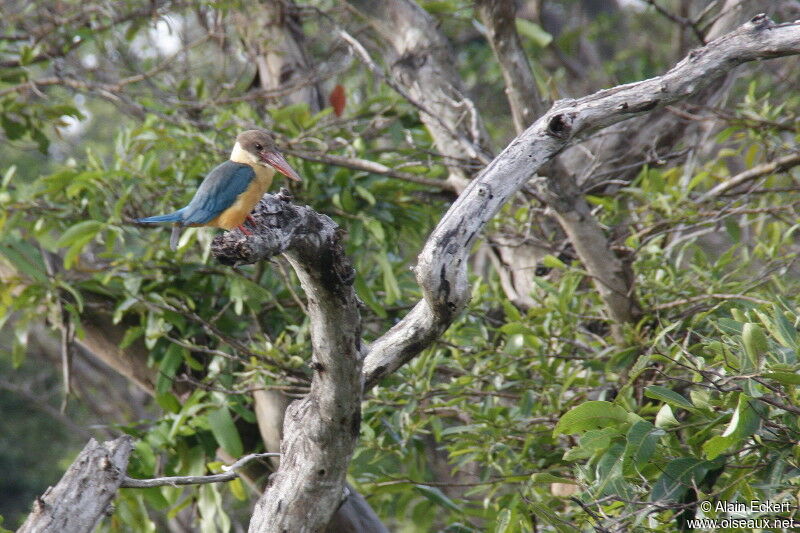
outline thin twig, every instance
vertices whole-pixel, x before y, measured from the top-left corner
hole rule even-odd
[[[800,151],[777,159],[771,162],[755,166],[736,175],[714,187],[699,198],[696,202],[701,203],[710,200],[735,187],[763,176],[788,170],[797,165],[800,165]]]
[[[608,529],[600,525],[602,522],[602,518],[595,513],[592,509],[585,504],[579,499],[575,497],[570,497],[569,499],[574,502],[578,504],[586,513],[594,519],[597,525],[593,526],[596,531],[604,533],[612,533]]]
[[[707,45],[704,34],[695,23],[691,20],[671,12],[658,4],[657,4],[655,0],[642,0],[646,3],[651,6],[660,14],[684,28],[690,28],[701,45]]]
[[[356,170],[361,170],[372,173],[384,175],[402,180],[443,190],[455,192],[453,185],[443,180],[433,179],[406,172],[399,171],[388,167],[380,163],[363,159],[348,157],[339,155],[316,153],[289,149],[285,152],[305,160],[329,164]]]
[[[721,294],[716,293],[712,294],[704,294],[677,300],[670,302],[653,306],[651,310],[659,311],[683,306],[689,304],[709,299],[727,300],[734,299],[749,301],[761,305],[766,305],[770,303],[769,301],[754,297],[741,294]]]
[[[121,488],[149,488],[153,487],[204,484],[232,481],[240,476],[235,470],[256,459],[271,457],[280,457],[281,453],[258,453],[256,454],[250,454],[241,458],[231,465],[222,467],[226,472],[219,474],[204,476],[184,476],[166,477],[147,479],[139,479],[131,478],[126,475],[120,485]]]

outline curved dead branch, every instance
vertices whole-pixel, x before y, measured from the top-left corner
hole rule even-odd
[[[357,298],[353,289],[354,272],[341,244],[339,228],[329,217],[318,214],[309,208],[289,204],[287,195],[266,195],[253,214],[257,229],[256,234],[247,238],[238,231],[217,236],[211,250],[222,263],[254,263],[283,252],[293,266],[307,295],[313,353],[311,366],[314,371],[310,394],[290,404],[286,411],[280,464],[267,489],[256,505],[250,525],[250,532],[317,531],[325,528],[335,510],[345,499],[344,484],[349,462],[360,430],[361,376],[362,354],[360,317]]]
[[[411,359],[437,337],[464,308],[470,297],[467,279],[466,260],[472,246],[485,225],[511,196],[516,192],[546,163],[567,147],[600,129],[686,98],[744,62],[800,54],[800,23],[776,24],[764,15],[758,15],[739,28],[694,51],[663,76],[604,90],[582,98],[561,100],[517,138],[467,187],[437,225],[419,256],[415,274],[425,296],[405,318],[372,345],[364,361],[365,383],[369,388]]]

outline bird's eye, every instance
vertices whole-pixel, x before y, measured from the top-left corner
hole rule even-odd
[[[261,149],[262,151],[263,146],[260,144],[255,144],[255,148],[260,151]]]

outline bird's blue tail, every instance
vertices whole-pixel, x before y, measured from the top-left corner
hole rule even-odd
[[[180,222],[182,219],[182,214],[183,210],[182,209],[170,214],[159,215],[145,218],[137,219],[136,222],[143,223],[150,223],[173,222]]]

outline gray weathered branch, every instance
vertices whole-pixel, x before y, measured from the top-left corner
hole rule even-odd
[[[643,312],[635,294],[635,279],[628,264],[612,249],[610,241],[591,212],[590,206],[580,191],[579,184],[602,168],[615,167],[611,172],[619,179],[628,179],[636,175],[647,159],[643,154],[655,153],[671,148],[678,140],[686,138],[686,125],[678,116],[663,109],[638,118],[630,123],[611,128],[598,138],[582,146],[580,150],[569,150],[555,161],[560,167],[557,172],[552,172],[540,189],[541,196],[552,210],[574,247],[577,254],[596,286],[611,319],[612,332],[617,342],[625,342],[622,325],[637,321]],[[721,17],[709,28],[708,39],[713,39],[734,28],[743,6],[743,0],[726,0],[721,9]],[[725,93],[730,84],[726,80],[732,75],[727,73],[691,96],[694,101],[709,102]],[[587,153],[593,155],[587,165],[586,176],[576,176],[576,161],[581,161]],[[637,164],[630,164],[632,158]]]
[[[476,0],[477,12],[487,31],[487,38],[501,68],[506,88],[506,93],[517,134],[521,133],[545,110],[531,69],[515,26],[516,12],[516,2],[512,0]]]
[[[456,68],[456,61],[449,42],[439,29],[435,20],[415,2],[408,0],[395,0],[376,2],[372,0],[348,0],[349,4],[366,17],[369,23],[388,46],[384,54],[391,67],[392,78],[406,97],[422,108],[421,119],[430,132],[437,148],[442,154],[459,161],[466,154],[479,165],[488,160],[488,136],[473,103],[467,96],[461,84]],[[456,166],[450,166],[450,180],[458,191],[465,186],[468,173]]]
[[[101,444],[92,438],[55,487],[51,487],[35,501],[33,510],[17,533],[44,533],[51,532],[88,533],[93,530],[96,523],[106,512],[123,480],[130,454],[133,448],[133,439],[127,436]]]
[[[251,461],[262,458],[281,456],[279,453],[256,453],[247,455],[238,460],[229,466],[223,468],[227,471],[222,473],[202,476],[175,476],[145,479],[138,479],[125,476],[120,485],[121,488],[147,488],[163,486],[192,485],[201,484],[205,484],[230,481],[240,477],[236,470],[244,466]]]
[[[360,429],[361,377],[362,355],[359,303],[353,289],[354,273],[341,245],[338,227],[331,219],[308,208],[289,204],[285,195],[266,195],[253,214],[258,232],[247,238],[237,230],[218,236],[212,245],[212,252],[224,263],[254,263],[283,252],[296,271],[307,296],[313,351],[311,366],[314,371],[310,394],[290,404],[286,411],[280,464],[267,489],[256,505],[250,525],[249,532],[320,531],[326,527],[336,509],[344,500],[345,477]]]
[[[635,321],[641,314],[641,309],[633,291],[633,277],[627,265],[617,256],[577,185],[575,178],[566,168],[560,165],[549,165],[546,180],[541,181],[540,196],[552,210],[598,290],[612,320],[612,330],[619,341],[623,340],[621,325]],[[516,5],[511,0],[475,0],[479,15],[487,28],[489,40],[502,70],[508,98],[517,132],[521,133],[528,126],[543,112],[538,90],[514,25]],[[510,256],[510,250],[500,248],[501,256]]]
[[[393,0],[365,6],[363,2],[351,0],[369,19],[372,26],[400,52],[417,60],[402,62],[402,69],[393,68],[395,83],[404,86],[425,108],[442,110],[436,121],[424,122],[442,152],[447,148],[456,152],[463,149],[447,133],[464,127],[463,115],[447,112],[443,106],[442,87],[461,87],[460,79],[455,69],[449,68],[457,59],[442,43],[436,48],[424,46],[411,38],[419,33],[434,41],[447,43],[431,17],[417,15],[421,8],[409,0]],[[640,308],[632,289],[632,276],[626,274],[626,265],[616,255],[576,184],[575,177],[559,166],[551,165],[545,174],[549,176],[544,182],[542,197],[552,209],[598,289],[612,320],[614,336],[622,341],[620,325],[634,321],[640,315]],[[501,66],[517,131],[520,132],[543,112],[534,79],[514,26],[515,3],[505,0],[477,0],[477,10],[487,28],[489,41]],[[488,255],[501,265],[499,271],[503,288],[512,300],[522,307],[532,307],[535,303],[529,294],[533,286],[532,278],[535,266],[544,254],[543,249],[524,241],[506,244],[496,238]],[[450,165],[450,180],[459,192],[466,186],[464,170]],[[482,130],[482,120],[473,105],[471,120]],[[402,17],[413,20],[415,26],[409,27]],[[437,122],[447,128],[434,127]],[[390,29],[387,20],[394,21]]]
[[[569,99],[556,102],[550,110],[510,144],[464,191],[444,216],[427,241],[416,267],[417,280],[425,296],[405,318],[372,344],[364,362],[366,387],[371,386],[412,358],[443,330],[466,305],[470,297],[466,273],[466,260],[472,245],[486,224],[507,200],[527,182],[539,168],[571,144],[600,129],[688,97],[715,79],[744,62],[800,54],[800,23],[776,24],[764,15],[758,15],[744,25],[696,50],[663,76],[604,90],[576,100]]]

